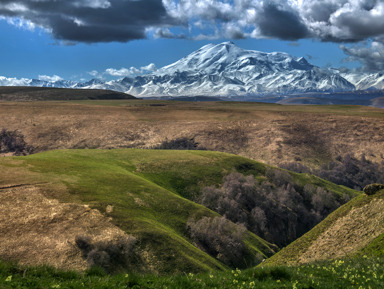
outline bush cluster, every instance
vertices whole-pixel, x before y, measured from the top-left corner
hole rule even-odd
[[[367,185],[373,183],[384,183],[384,162],[378,163],[374,163],[366,159],[365,155],[362,155],[359,159],[349,154],[343,156],[338,156],[335,161],[332,161],[324,165],[319,169],[312,169],[304,165],[295,162],[282,164],[281,167],[290,170],[301,173],[310,173],[335,183],[339,185],[343,185],[352,189],[361,190]]]
[[[159,145],[153,148],[156,149],[160,149],[179,150],[207,150],[203,147],[199,146],[199,143],[194,140],[196,139],[192,138],[182,137],[183,138],[179,138],[171,140],[166,140],[164,141]]]
[[[135,252],[134,253],[135,246],[137,241],[135,237],[129,235],[120,237],[115,240],[107,242],[108,241],[93,243],[90,236],[76,236],[75,242],[78,247],[82,252],[84,258],[86,258],[89,267],[99,267],[103,268],[106,272],[113,272],[129,267],[133,260]]]
[[[216,217],[212,218],[208,217],[204,217],[198,221],[192,220],[187,221],[187,231],[190,237],[200,249],[201,249],[229,266],[234,268],[243,266],[245,252],[246,252],[243,240],[246,229],[244,226],[235,224],[224,217]]]
[[[384,190],[384,186],[383,184],[373,183],[374,184],[370,184],[366,186],[365,186],[363,190],[366,195],[373,195],[382,190]]]
[[[269,241],[279,246],[285,246],[306,232],[327,216],[327,215],[349,199],[348,196],[341,198],[335,193],[327,191],[321,187],[316,187],[309,184],[303,187],[295,183],[288,172],[278,169],[268,169],[266,175],[269,181],[258,182],[254,176],[245,176],[240,173],[234,172],[223,178],[223,184],[220,188],[213,186],[205,187],[201,192],[198,202],[207,207],[217,212],[233,222],[238,224],[242,224],[249,230]]]
[[[11,152],[15,154],[16,155],[25,155],[29,154],[33,152],[33,147],[27,144],[24,139],[24,135],[18,131],[16,130],[13,131],[7,130],[3,128],[0,132],[0,153],[7,153]]]

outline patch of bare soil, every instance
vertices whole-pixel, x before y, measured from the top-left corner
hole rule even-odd
[[[384,231],[384,199],[375,199],[368,204],[362,207],[353,209],[345,216],[339,219],[327,230],[320,235],[312,244],[305,253],[300,256],[299,263],[306,263],[321,260],[334,259],[344,257],[351,253],[356,252],[367,245],[377,237]]]
[[[81,257],[81,252],[75,244],[75,237],[79,235],[88,235],[95,241],[104,241],[113,240],[125,234],[122,230],[111,224],[107,217],[103,216],[98,210],[91,209],[87,206],[69,203],[60,203],[56,200],[45,197],[41,189],[35,186],[17,186],[9,188],[0,188],[0,259],[7,260],[15,260],[24,265],[31,265],[48,264],[58,268],[74,270],[83,270],[87,268],[87,262]]]

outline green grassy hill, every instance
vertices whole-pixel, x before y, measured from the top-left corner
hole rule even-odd
[[[219,186],[222,182],[223,177],[235,170],[246,175],[252,174],[258,179],[265,179],[268,166],[245,158],[224,153],[201,151],[181,151],[118,149],[116,150],[66,150],[50,151],[22,157],[4,157],[0,159],[0,195],[3,199],[4,213],[6,209],[18,215],[26,214],[21,221],[30,223],[16,225],[17,229],[12,232],[4,226],[11,221],[5,216],[0,216],[3,225],[0,229],[4,244],[12,244],[5,248],[0,248],[0,259],[7,255],[9,260],[16,257],[10,251],[11,246],[17,247],[23,228],[33,229],[38,224],[44,224],[35,232],[29,232],[35,239],[27,240],[23,243],[35,246],[29,249],[36,251],[36,258],[31,260],[18,259],[24,264],[45,263],[51,264],[50,260],[59,257],[54,251],[50,251],[44,247],[45,243],[58,242],[59,235],[55,226],[67,220],[54,218],[65,209],[58,205],[69,204],[66,208],[77,225],[83,225],[80,229],[96,238],[103,239],[103,233],[93,232],[92,227],[103,232],[97,225],[102,224],[90,224],[81,217],[88,212],[87,206],[100,212],[105,219],[124,232],[137,238],[139,259],[131,271],[160,273],[193,272],[210,271],[218,269],[227,269],[226,265],[194,246],[186,233],[186,223],[191,218],[200,219],[204,216],[213,217],[219,214],[191,201],[199,194],[201,188],[211,185]],[[248,267],[273,254],[277,248],[248,231],[244,239],[248,256],[242,263]],[[325,181],[309,175],[290,173],[293,178],[304,186],[309,183],[329,189],[338,194],[347,194],[354,196],[357,192]],[[69,264],[66,268],[79,268],[81,261],[79,250],[74,249],[75,235],[69,235],[62,242],[72,246],[68,255],[74,264]],[[72,228],[68,227],[62,234],[68,234]],[[73,218],[72,213],[77,210],[81,212]],[[47,205],[39,210],[41,204]]]
[[[265,264],[270,265],[280,265],[285,264],[294,265],[311,262],[325,260],[331,260],[340,258],[369,257],[383,257],[384,253],[384,189],[371,196],[363,194],[355,198],[335,211],[319,224],[306,234],[267,260]]]

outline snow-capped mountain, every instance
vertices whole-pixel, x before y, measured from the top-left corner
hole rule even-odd
[[[274,52],[272,53],[265,53],[257,51],[245,50],[238,47],[231,42],[225,42],[217,45],[213,44],[209,44],[205,46],[176,62],[162,68],[155,73],[159,75],[170,74],[177,72],[203,72],[206,74],[215,74],[219,73],[231,75],[234,73],[242,74],[264,74],[295,69],[304,70],[310,70],[313,66],[303,58],[296,59],[285,53]]]
[[[201,48],[185,57],[150,74],[133,77],[127,77],[119,80],[107,81],[96,79],[80,83],[62,80],[50,82],[45,80],[8,78],[0,77],[0,85],[37,86],[94,89],[106,89],[124,92],[140,97],[153,96],[194,96],[198,95],[231,97],[244,96],[256,97],[271,94],[279,94],[284,95],[311,92],[335,92],[352,91],[356,89],[384,89],[384,75],[379,73],[362,76],[358,74],[344,74],[335,69],[322,69],[311,64],[303,57],[297,58],[285,53],[277,52],[267,53],[239,48],[231,42],[225,42],[220,44],[209,44]]]
[[[75,88],[80,83],[73,81],[62,80],[54,81],[48,81],[36,79],[31,79],[23,78],[19,79],[15,78],[7,78],[3,76],[0,76],[0,86],[26,86],[47,87],[68,88]]]
[[[356,73],[351,73],[349,74],[342,74],[343,77],[353,84],[354,84],[357,90],[378,89],[384,89],[384,74],[382,73],[363,74],[363,75]]]
[[[232,96],[250,95],[255,96],[270,93],[279,93],[283,94],[303,92],[322,91],[330,92],[350,90],[354,90],[354,86],[338,74],[313,66],[303,58],[295,58],[285,53],[276,52],[270,53],[241,49],[231,42],[226,42],[219,44],[209,44],[174,63],[164,67],[152,74],[133,78],[125,78],[114,83],[127,88],[125,92],[138,96],[157,96],[166,95],[170,96],[191,95]]]

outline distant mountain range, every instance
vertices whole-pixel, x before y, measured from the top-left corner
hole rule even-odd
[[[370,74],[354,74],[342,73],[335,69],[322,69],[311,64],[303,57],[297,58],[285,53],[277,52],[267,53],[239,48],[231,42],[226,42],[219,44],[209,44],[181,59],[150,74],[132,77],[127,77],[112,81],[104,81],[96,78],[86,82],[78,82],[61,80],[57,81],[48,81],[32,79],[20,79],[0,77],[0,86],[32,86],[113,90],[128,93],[140,97],[155,97],[205,96],[210,96],[235,98],[242,97],[265,97],[269,95],[286,95],[306,93],[336,93],[359,90],[384,90],[384,74],[380,73]]]

